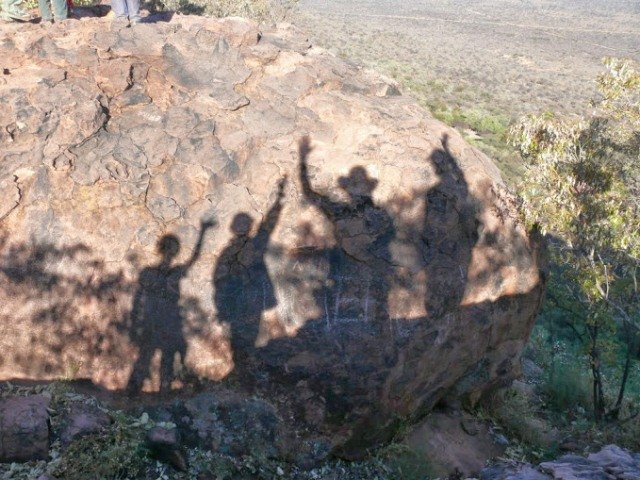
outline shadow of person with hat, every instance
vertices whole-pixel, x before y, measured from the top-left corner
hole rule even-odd
[[[375,204],[372,195],[379,181],[370,177],[363,166],[353,166],[348,175],[338,178],[338,185],[347,195],[348,201],[337,200],[312,188],[309,177],[308,157],[312,150],[309,137],[303,137],[299,142],[299,177],[304,196],[311,204],[318,208],[331,224],[336,247],[325,252],[330,266],[327,287],[326,312],[329,328],[344,328],[347,324],[355,327],[345,329],[347,339],[350,332],[363,338],[367,333],[375,337],[373,344],[379,344],[380,337],[388,340],[384,343],[390,347],[384,352],[385,362],[391,361],[390,354],[393,350],[394,336],[387,303],[393,268],[389,246],[395,235],[393,220],[386,210]]]

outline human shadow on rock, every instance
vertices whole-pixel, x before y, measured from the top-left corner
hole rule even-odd
[[[248,366],[255,357],[254,352],[263,313],[277,305],[274,290],[265,262],[265,258],[270,238],[278,222],[283,206],[282,200],[287,179],[283,177],[279,182],[276,199],[253,234],[253,218],[245,212],[236,214],[231,224],[232,238],[220,255],[213,271],[214,301],[219,321],[227,323],[230,328],[230,342],[236,375],[253,376],[252,371]]]
[[[216,224],[211,221],[202,221],[198,239],[190,259],[182,264],[174,265],[173,262],[180,250],[180,241],[175,235],[165,235],[158,241],[157,248],[160,259],[158,264],[144,268],[139,274],[137,287],[129,320],[126,326],[130,341],[138,347],[139,353],[127,385],[127,392],[134,393],[142,390],[144,380],[150,378],[153,358],[156,353],[160,352],[160,392],[165,392],[171,389],[171,383],[175,378],[174,365],[178,354],[180,365],[184,364],[187,347],[183,332],[184,313],[180,304],[181,300],[180,283],[187,275],[200,256],[205,232]]]
[[[378,181],[370,177],[364,167],[356,166],[338,180],[344,200],[317,191],[311,184],[308,160],[312,149],[309,137],[303,137],[299,142],[299,178],[305,200],[318,209],[325,219],[333,246],[323,246],[323,240],[293,250],[280,260],[288,263],[288,268],[280,268],[286,275],[275,276],[274,281],[281,291],[291,287],[307,294],[310,288],[317,307],[311,310],[324,313],[316,318],[307,319],[294,335],[275,338],[257,352],[274,385],[307,385],[319,401],[326,404],[326,411],[330,421],[350,421],[353,412],[375,403],[382,383],[380,375],[394,364],[396,356],[394,322],[390,319],[388,299],[395,272],[390,250],[390,246],[396,235],[393,219],[386,209],[374,201],[373,196]],[[309,224],[301,224],[301,235],[307,239],[315,237]],[[317,276],[324,273],[325,279],[319,283]]]
[[[436,171],[439,181],[424,194],[425,211],[423,228],[420,234],[422,240],[427,283],[426,290],[425,307],[429,317],[437,318],[449,311],[455,310],[461,303],[466,287],[472,252],[479,238],[481,203],[470,194],[465,177],[449,147],[449,137],[445,134],[442,138],[442,149],[434,150],[429,159]]]
[[[387,441],[397,425],[392,405],[399,400],[398,391],[410,392],[429,409],[454,385],[444,367],[441,385],[435,375],[417,376],[416,365],[428,361],[426,352],[434,352],[433,361],[439,362],[438,352],[451,350],[447,346],[432,348],[439,334],[447,341],[465,333],[461,330],[450,333],[446,318],[458,318],[457,330],[465,328],[464,322],[479,312],[484,318],[472,319],[481,323],[492,308],[483,305],[476,309],[461,305],[466,289],[473,250],[480,239],[482,203],[470,193],[464,174],[450,150],[448,136],[443,136],[441,149],[436,149],[428,159],[437,177],[427,191],[416,191],[408,203],[423,205],[423,220],[404,224],[400,233],[387,209],[375,204],[372,197],[376,184],[359,165],[338,183],[349,199],[342,201],[318,192],[311,186],[308,159],[311,149],[309,138],[299,141],[300,180],[305,198],[321,212],[330,223],[335,247],[305,252],[305,258],[296,260],[315,272],[317,261],[329,262],[327,285],[315,295],[318,305],[325,305],[325,318],[310,318],[294,336],[273,339],[261,352],[275,381],[277,375],[283,384],[302,381],[326,402],[327,418],[340,423],[347,421],[355,423],[352,437],[339,452],[348,458],[376,443]],[[417,318],[392,318],[388,299],[394,294],[390,285],[411,287],[418,277],[416,272],[423,272],[426,283],[420,291],[424,292],[424,316]],[[391,243],[404,243],[405,251],[416,251],[415,262],[402,271],[391,257]]]
[[[305,199],[317,208],[330,223],[335,247],[320,252],[329,264],[329,276],[326,289],[321,294],[321,300],[325,307],[326,324],[330,327],[341,322],[357,323],[360,335],[371,334],[379,339],[384,338],[387,345],[392,345],[393,330],[387,302],[394,270],[389,246],[395,235],[393,220],[386,210],[374,202],[373,193],[379,181],[371,178],[363,166],[352,167],[349,174],[338,179],[338,183],[348,200],[338,200],[313,188],[309,176],[308,157],[312,150],[309,137],[303,137],[299,143],[299,177]]]
[[[465,324],[462,319],[473,315],[473,307],[463,307],[462,303],[468,284],[473,252],[480,239],[483,203],[470,192],[468,183],[455,155],[451,152],[448,135],[444,134],[440,141],[442,147],[434,150],[427,159],[435,174],[435,179],[426,191],[414,193],[415,198],[421,198],[423,209],[422,222],[415,222],[409,226],[404,240],[420,254],[418,264],[411,267],[410,272],[417,268],[424,273],[423,304],[424,317],[409,319],[397,318],[398,334],[396,340],[399,348],[403,353],[386,382],[383,395],[388,399],[390,404],[406,402],[405,398],[397,397],[394,401],[394,389],[409,392],[425,411],[429,411],[452,385],[448,381],[456,374],[447,368],[443,368],[437,355],[429,358],[429,351],[451,351],[473,327]],[[420,361],[432,373],[423,377],[416,375],[415,366]],[[409,288],[416,278],[410,275],[406,277],[400,276],[400,283]],[[375,432],[374,428],[365,424],[361,434],[365,437]],[[479,311],[485,312],[486,308],[482,307]],[[464,355],[470,352],[460,352]]]

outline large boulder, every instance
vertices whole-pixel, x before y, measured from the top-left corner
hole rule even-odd
[[[238,19],[216,20],[176,15],[171,21],[120,29],[98,18],[50,26],[2,25],[0,34],[0,378],[87,378],[104,387],[134,394],[182,389],[196,380],[222,381],[281,399],[316,429],[328,429],[347,442],[344,452],[373,444],[393,432],[394,418],[420,415],[436,404],[479,395],[519,374],[519,357],[538,310],[542,289],[536,246],[518,220],[516,209],[496,167],[488,158],[398,90],[394,82],[314,48],[289,24],[261,34],[253,23]]]

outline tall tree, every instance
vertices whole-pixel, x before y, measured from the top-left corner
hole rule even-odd
[[[572,328],[579,333],[588,355],[592,377],[594,414],[597,421],[618,417],[623,402],[633,360],[637,359],[640,322],[640,75],[631,61],[610,58],[603,61],[607,71],[597,79],[600,98],[592,103],[593,111],[588,118],[562,118],[549,114],[527,118],[512,129],[511,139],[527,163],[527,172],[520,189],[523,213],[529,223],[538,225],[549,238],[550,255],[554,264],[552,283],[556,285],[554,296],[557,301],[579,307],[579,315],[571,315]],[[606,394],[603,366],[604,358],[619,358],[615,349],[624,349],[618,393],[609,401]]]

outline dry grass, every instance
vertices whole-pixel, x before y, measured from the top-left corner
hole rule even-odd
[[[253,19],[260,22],[276,22],[287,18],[297,4],[297,0],[151,0],[146,5],[150,10],[165,11],[176,11],[187,14],[194,14],[218,17],[238,16]]]
[[[570,0],[523,2],[516,0],[485,1],[425,0],[419,3],[384,0],[359,0],[355,2],[336,0],[304,0],[296,21],[309,32],[314,43],[332,51],[337,55],[378,70],[398,80],[406,91],[431,110],[436,117],[460,130],[466,138],[494,158],[508,179],[518,180],[523,170],[516,153],[508,147],[503,134],[508,124],[525,114],[549,110],[577,114],[585,113],[589,100],[595,95],[595,77],[602,71],[601,58],[605,56],[640,57],[640,12],[631,0],[585,1],[578,5]]]

